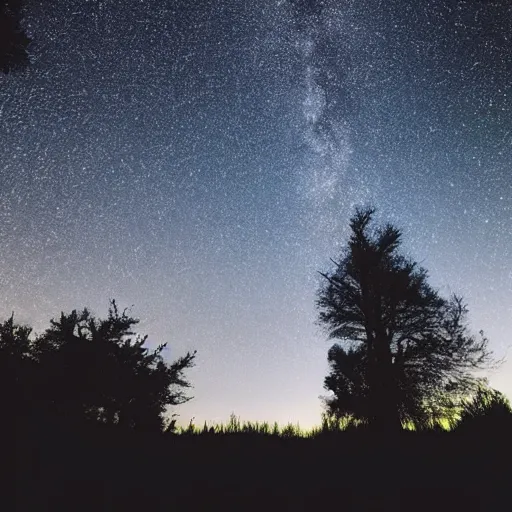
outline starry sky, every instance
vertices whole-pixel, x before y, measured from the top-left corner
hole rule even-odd
[[[11,315],[41,332],[58,313],[85,306],[104,317],[111,297],[122,307],[131,306],[152,346],[168,341],[166,356],[171,360],[189,350],[198,349],[197,366],[189,372],[195,398],[178,410],[182,422],[226,421],[232,412],[246,420],[297,422],[306,427],[319,423],[329,343],[315,322],[314,298],[321,278],[316,271],[327,269],[347,238],[347,222],[356,205],[375,204],[380,218],[404,228],[404,250],[430,270],[431,283],[443,293],[460,292],[469,304],[471,327],[485,330],[498,357],[508,354],[512,330],[512,7],[508,1],[448,0],[259,0],[253,3],[236,0],[44,0],[28,0],[24,26],[33,39],[29,71],[0,78],[0,317]],[[512,397],[512,365],[511,361],[489,375],[491,384]]]

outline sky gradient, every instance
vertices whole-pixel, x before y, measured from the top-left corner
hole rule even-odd
[[[511,58],[512,8],[506,1],[406,1],[220,0],[172,1],[54,0],[42,3],[28,0],[25,25],[33,40],[30,70],[20,75],[0,76],[0,317],[11,315],[41,332],[58,313],[85,306],[104,317],[111,297],[122,307],[130,306],[153,347],[167,341],[170,360],[189,350],[198,350],[197,366],[190,373],[195,399],[178,409],[182,422],[226,421],[232,411],[243,419],[299,423],[307,428],[319,422],[329,343],[315,323],[314,300],[320,277],[316,271],[328,269],[347,237],[347,222],[356,205],[375,204],[380,219],[396,223],[404,232],[404,249],[430,271],[431,283],[445,293],[460,292],[468,302],[472,328],[485,331],[497,356],[507,355],[512,329],[512,62]],[[512,397],[512,365],[511,361],[490,375],[491,384]]]

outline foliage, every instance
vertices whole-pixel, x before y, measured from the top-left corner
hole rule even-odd
[[[23,69],[29,64],[29,59],[27,50],[30,43],[30,39],[26,34],[21,27],[22,9],[22,2],[19,0],[0,0],[0,71],[4,73]]]
[[[370,208],[365,210],[357,210],[350,223],[351,233],[347,248],[332,272],[322,273],[325,281],[318,293],[319,322],[326,330],[329,338],[342,340],[330,349],[328,355],[330,373],[325,380],[325,388],[334,394],[326,399],[327,411],[340,417],[350,415],[384,429],[396,429],[408,421],[420,426],[435,422],[447,415],[461,398],[476,387],[479,382],[473,371],[487,367],[491,360],[487,339],[480,333],[479,337],[469,334],[466,323],[467,308],[460,297],[443,298],[427,282],[427,271],[399,252],[402,234],[398,229],[389,224],[375,230],[370,229],[375,210]]]
[[[30,327],[18,325],[14,323],[14,314],[9,319],[0,325],[0,398],[2,410],[13,419],[20,417],[27,409],[31,391],[30,380],[34,367],[34,362],[31,354]]]
[[[459,432],[477,432],[490,435],[499,433],[503,430],[512,431],[512,408],[508,399],[500,392],[486,386],[480,386],[472,398],[463,401],[460,408],[458,420],[453,423],[454,429]]]
[[[12,317],[0,327],[0,364],[3,382],[2,390],[18,413],[29,410],[40,420],[45,418],[67,423],[88,420],[130,429],[159,431],[164,429],[165,414],[168,408],[188,401],[185,391],[190,385],[184,376],[185,370],[193,365],[195,353],[189,353],[170,364],[166,363],[162,355],[166,345],[161,345],[151,351],[146,345],[147,337],[134,336],[133,328],[139,321],[118,310],[116,303],[112,300],[107,319],[97,319],[86,309],[61,315],[58,320],[51,320],[51,327],[31,341],[29,327],[16,326]]]

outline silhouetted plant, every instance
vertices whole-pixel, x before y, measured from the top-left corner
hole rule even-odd
[[[43,334],[37,337],[34,343],[33,354],[38,363],[40,401],[47,412],[69,420],[79,420],[88,419],[132,429],[163,430],[167,408],[186,402],[188,398],[183,391],[190,386],[184,375],[185,370],[193,365],[195,353],[189,353],[170,364],[164,361],[162,353],[166,345],[162,344],[152,351],[145,346],[148,337],[136,336],[132,329],[139,321],[126,314],[126,310],[120,313],[115,302],[112,300],[107,319],[97,319],[86,309],[80,312],[75,310],[68,314],[62,313],[59,320],[52,320],[50,328]]]
[[[483,434],[496,434],[506,432],[510,434],[512,431],[512,408],[510,403],[503,393],[486,386],[480,386],[472,398],[463,401],[460,408],[459,417],[457,421],[453,422],[454,429],[459,432],[469,432]]]
[[[167,424],[164,428],[164,433],[169,434],[175,434],[177,431],[177,421],[175,415],[173,415]]]
[[[244,438],[259,437],[296,438],[305,438],[317,435],[318,429],[305,430],[301,429],[299,425],[289,424],[282,427],[276,422],[271,427],[268,422],[263,422],[243,421],[233,413],[232,413],[228,422],[224,424],[217,424],[209,426],[205,421],[202,427],[197,427],[194,423],[192,418],[187,427],[176,428],[176,433],[184,435],[196,435],[201,436],[206,434],[229,435],[235,434]]]
[[[357,429],[363,427],[366,421],[358,419],[352,415],[341,416],[327,412],[322,413],[322,420],[320,430],[314,434],[337,434],[341,432]]]
[[[398,229],[389,224],[375,230],[370,229],[375,209],[370,209],[356,211],[350,222],[351,234],[347,247],[332,272],[320,274],[326,279],[318,294],[319,323],[326,329],[329,338],[340,339],[345,346],[336,343],[329,351],[328,358],[331,371],[325,380],[325,388],[334,394],[326,400],[328,412],[339,417],[350,415],[357,419],[368,420],[371,426],[385,430],[397,430],[405,423],[413,423],[419,426],[434,424],[452,411],[462,396],[474,389],[479,382],[472,371],[487,367],[491,361],[487,340],[481,332],[478,338],[468,332],[465,321],[468,310],[460,297],[443,298],[427,282],[427,271],[399,252],[402,234]]]
[[[21,0],[0,0],[0,70],[4,73],[8,73],[12,71],[23,69],[29,64],[28,47],[30,43],[30,39],[21,27],[22,11],[22,4]]]
[[[15,324],[13,315],[0,326],[0,394],[1,406],[4,416],[15,421],[30,411],[33,401],[34,383],[33,379],[35,363],[31,353],[32,348],[30,336],[32,328]]]
[[[186,434],[191,435],[196,433],[196,429],[194,423],[193,424],[194,419],[193,417],[190,421],[188,426],[187,429],[182,432],[182,433]]]
[[[241,425],[240,418],[238,418],[233,412],[230,416],[230,417],[229,421],[226,427],[226,432],[229,433],[239,433],[241,430]]]
[[[301,437],[302,435],[300,428],[298,425],[294,425],[290,423],[291,424],[287,424],[282,430],[281,433],[281,437],[286,438],[294,438]]]

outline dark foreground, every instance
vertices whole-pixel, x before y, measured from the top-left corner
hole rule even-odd
[[[243,434],[221,435],[173,436],[120,435],[119,432],[99,430],[78,433],[71,429],[29,428],[15,436],[15,478],[16,510],[53,511],[61,510],[114,511],[120,510],[169,511],[194,511],[373,510],[442,511],[505,510],[512,508],[511,479],[511,445],[507,435],[439,433],[408,433],[392,438],[371,435],[361,432],[331,434],[312,439],[289,439]]]

